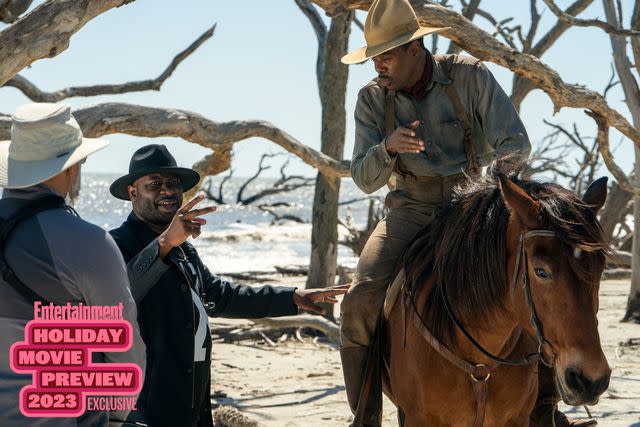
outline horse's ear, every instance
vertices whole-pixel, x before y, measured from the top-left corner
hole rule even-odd
[[[498,175],[500,187],[505,203],[511,212],[518,219],[522,226],[529,228],[534,228],[539,225],[541,220],[539,203],[533,199],[521,188],[504,175]]]
[[[589,205],[590,208],[596,215],[605,203],[607,195],[607,185],[608,179],[606,176],[598,179],[591,184],[586,190],[582,199],[585,204]]]

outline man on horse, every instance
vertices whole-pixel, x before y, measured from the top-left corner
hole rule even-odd
[[[422,37],[448,29],[421,27],[408,0],[375,0],[369,11],[365,26],[367,46],[345,55],[341,61],[346,64],[360,63],[372,58],[378,76],[359,92],[355,113],[356,137],[351,169],[353,180],[365,193],[371,193],[390,183],[392,190],[384,201],[390,212],[376,227],[362,251],[352,285],[341,304],[341,357],[349,404],[356,417],[353,426],[380,426],[380,389],[362,393],[366,365],[388,286],[395,276],[402,253],[419,230],[432,222],[436,208],[451,201],[452,189],[493,161],[501,162],[500,169],[515,170],[527,159],[530,149],[527,133],[509,98],[486,67],[476,58],[454,55],[434,55],[423,46]],[[538,402],[531,417],[532,426],[552,425],[550,417],[555,416],[557,426],[581,425],[572,423],[555,410],[558,399],[551,372],[547,371],[545,378],[541,378]],[[361,393],[369,397],[358,408]]]

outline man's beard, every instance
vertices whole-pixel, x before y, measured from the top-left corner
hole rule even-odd
[[[145,221],[155,225],[164,227],[169,225],[173,219],[177,211],[170,213],[162,213],[158,208],[155,201],[151,200],[144,200],[139,211],[139,214],[142,218]],[[181,204],[181,200],[170,198],[172,200],[176,200],[178,208]],[[159,199],[157,202],[159,202],[163,200],[167,200],[167,198],[163,199]]]
[[[75,206],[78,199],[81,187],[81,175],[82,174],[78,173],[72,184],[72,187],[68,194],[67,193],[68,199],[68,204],[73,207]]]

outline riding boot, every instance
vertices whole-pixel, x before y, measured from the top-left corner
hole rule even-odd
[[[539,373],[538,377],[539,381],[538,394],[537,400],[533,410],[530,416],[530,427],[591,427],[597,425],[597,420],[586,420],[568,419],[563,413],[559,411],[557,406],[560,399],[558,391],[557,393],[553,369],[548,367],[542,363],[539,363]]]
[[[354,420],[350,427],[377,427],[381,426],[382,411],[382,398],[381,381],[379,369],[374,370],[367,396],[363,396],[363,402],[359,402],[365,384],[365,376],[367,368],[367,363],[376,363],[377,357],[369,358],[369,353],[370,347],[354,347],[350,348],[341,348],[340,352],[347,397],[350,408],[354,415],[359,417]],[[362,410],[358,411],[358,404],[364,405]]]

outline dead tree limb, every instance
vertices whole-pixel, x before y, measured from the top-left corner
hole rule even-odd
[[[0,86],[33,62],[43,58],[53,58],[68,48],[70,37],[88,22],[97,16],[113,8],[130,3],[135,0],[48,0],[23,17],[12,25],[0,32]]]
[[[258,205],[257,207],[264,212],[269,214],[273,216],[272,225],[280,221],[292,221],[303,224],[309,222],[304,220],[298,216],[290,214],[279,214],[275,212],[275,211],[264,205]]]
[[[33,0],[0,0],[0,21],[5,23],[10,24],[16,21],[30,6]]]
[[[206,41],[213,36],[216,26],[217,25],[213,25],[184,50],[174,57],[172,61],[162,73],[154,79],[150,79],[119,84],[107,85],[99,85],[76,87],[70,87],[52,92],[43,91],[23,76],[17,75],[6,82],[4,86],[15,87],[25,94],[28,98],[35,102],[58,102],[67,98],[74,97],[86,97],[110,94],[119,94],[151,90],[159,91],[164,82],[170,77],[179,65],[184,60],[196,50]]]
[[[207,156],[205,163],[209,170],[219,173],[229,168],[231,157],[230,149],[234,143],[253,137],[263,138],[271,141],[298,157],[303,161],[328,176],[341,178],[350,176],[348,161],[338,161],[302,143],[287,133],[268,122],[259,120],[245,121],[217,122],[206,118],[199,114],[183,110],[143,106],[124,103],[104,103],[76,109],[72,112],[80,124],[86,137],[98,137],[109,134],[120,133],[143,137],[152,137],[171,136],[180,138],[218,152],[222,150],[228,152],[228,162],[219,160],[217,156]],[[10,139],[10,117],[0,117],[0,139]]]
[[[610,34],[640,37],[640,31],[628,30],[614,26],[606,22],[595,19],[579,19],[563,11],[555,4],[553,0],[542,0],[558,18],[573,26],[586,27],[597,27]]]
[[[471,0],[467,3],[465,0],[461,0],[462,8],[461,14],[470,21],[474,21],[473,20],[478,10],[481,0]],[[447,54],[457,54],[461,52],[462,48],[458,45],[451,41],[447,50]]]
[[[232,178],[233,174],[233,169],[229,169],[229,174],[225,175],[218,186],[217,196],[214,194],[213,185],[213,180],[211,176],[205,180],[204,184],[200,190],[204,192],[207,199],[211,200],[220,205],[226,204],[224,200],[223,189],[225,184]]]
[[[325,61],[323,53],[325,50],[328,29],[315,6],[312,4],[310,0],[294,0],[296,4],[303,13],[308,19],[314,29],[318,43],[318,51],[316,63],[316,79],[318,83],[318,87],[320,94],[322,91],[321,84]]]
[[[614,177],[622,189],[633,194],[640,195],[640,189],[635,188],[632,181],[614,161],[609,146],[609,127],[607,122],[603,117],[596,113],[591,111],[585,111],[586,114],[593,118],[597,125],[598,129],[598,148],[608,169]]]
[[[347,247],[353,251],[356,255],[360,255],[369,237],[379,222],[387,213],[387,209],[381,201],[380,199],[374,198],[369,199],[369,206],[366,225],[364,229],[357,229],[350,210],[349,210],[345,220],[339,220],[338,223],[346,229],[349,234],[342,240],[338,243]]]
[[[252,319],[253,322],[258,325],[269,328],[308,328],[320,331],[335,343],[340,343],[340,334],[338,325],[328,320],[321,316],[315,315],[309,315],[303,314],[301,315],[289,316],[274,318]]]
[[[539,58],[543,56],[548,50],[566,31],[573,26],[559,19],[558,19],[555,25],[545,34],[540,39],[533,47],[531,45],[536,35],[537,30],[537,26],[531,26],[527,37],[528,44],[522,48],[522,52],[533,55]],[[527,95],[533,90],[537,88],[536,85],[529,80],[516,75],[514,79],[511,96],[511,100],[518,111],[520,110],[520,106]],[[577,0],[564,11],[567,13],[575,16],[585,10],[588,6],[592,4],[593,0]],[[537,0],[530,0],[533,2]]]
[[[589,109],[603,116],[609,124],[633,141],[636,147],[640,148],[640,130],[635,128],[621,113],[610,107],[602,95],[581,85],[565,83],[558,73],[539,59],[531,55],[523,54],[503,44],[456,12],[425,0],[411,0],[412,4],[421,24],[425,26],[435,26],[452,28],[439,33],[455,42],[472,55],[482,60],[489,61],[509,69],[518,75],[530,80],[538,87],[547,93],[554,105],[554,113],[565,107]],[[344,9],[358,9],[367,10],[371,6],[372,0],[312,0],[332,15]]]
[[[238,191],[236,202],[243,205],[249,205],[259,200],[272,195],[294,191],[300,188],[314,186],[313,179],[297,175],[287,175],[285,171],[289,163],[289,159],[281,166],[280,171],[281,177],[268,188],[264,189],[253,195],[248,197],[243,197],[244,193],[248,186],[258,178],[262,172],[272,167],[264,164],[265,159],[276,157],[279,154],[263,154],[260,160],[257,172],[243,183]],[[278,218],[275,213],[267,211]]]

